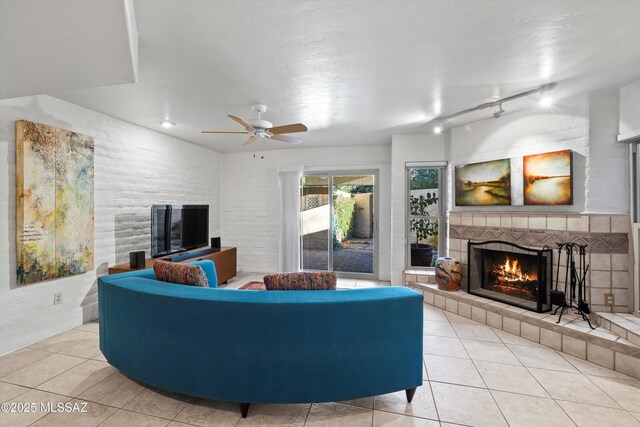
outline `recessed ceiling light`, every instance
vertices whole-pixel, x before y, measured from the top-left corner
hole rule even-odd
[[[540,106],[543,107],[548,107],[552,105],[553,103],[552,99],[549,97],[545,97],[547,96],[540,98]]]
[[[170,128],[175,126],[175,123],[165,120],[164,120],[160,122],[161,126],[165,128]]]

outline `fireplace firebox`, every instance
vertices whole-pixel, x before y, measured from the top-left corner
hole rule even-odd
[[[468,241],[468,267],[467,284],[469,293],[499,301],[512,305],[541,313],[551,310],[550,293],[552,283],[553,261],[552,250],[546,246],[541,249],[528,248],[504,241],[490,241],[476,242]]]

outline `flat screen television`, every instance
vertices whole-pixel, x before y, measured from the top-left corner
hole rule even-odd
[[[208,228],[209,220],[209,205],[153,205],[151,211],[151,254],[153,258],[164,256],[197,248],[208,246],[209,232]]]

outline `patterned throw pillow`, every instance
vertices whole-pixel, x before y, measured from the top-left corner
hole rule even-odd
[[[335,272],[313,272],[311,273],[291,273],[273,274],[264,276],[264,283],[267,290],[335,290],[337,279]]]
[[[172,262],[160,260],[154,263],[154,270],[157,280],[167,282],[192,286],[205,287],[209,287],[207,278],[204,272],[200,266]]]

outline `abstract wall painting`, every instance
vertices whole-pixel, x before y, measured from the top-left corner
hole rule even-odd
[[[572,150],[559,151],[527,156],[523,157],[524,197],[524,205],[572,205]]]
[[[455,202],[457,206],[480,206],[511,205],[511,163],[510,159],[501,159],[492,161],[456,166],[455,169]]]
[[[16,122],[16,233],[17,255],[17,284],[29,284],[51,279],[81,274],[93,269],[94,233],[94,142],[92,137],[67,130],[29,121],[21,120]]]

